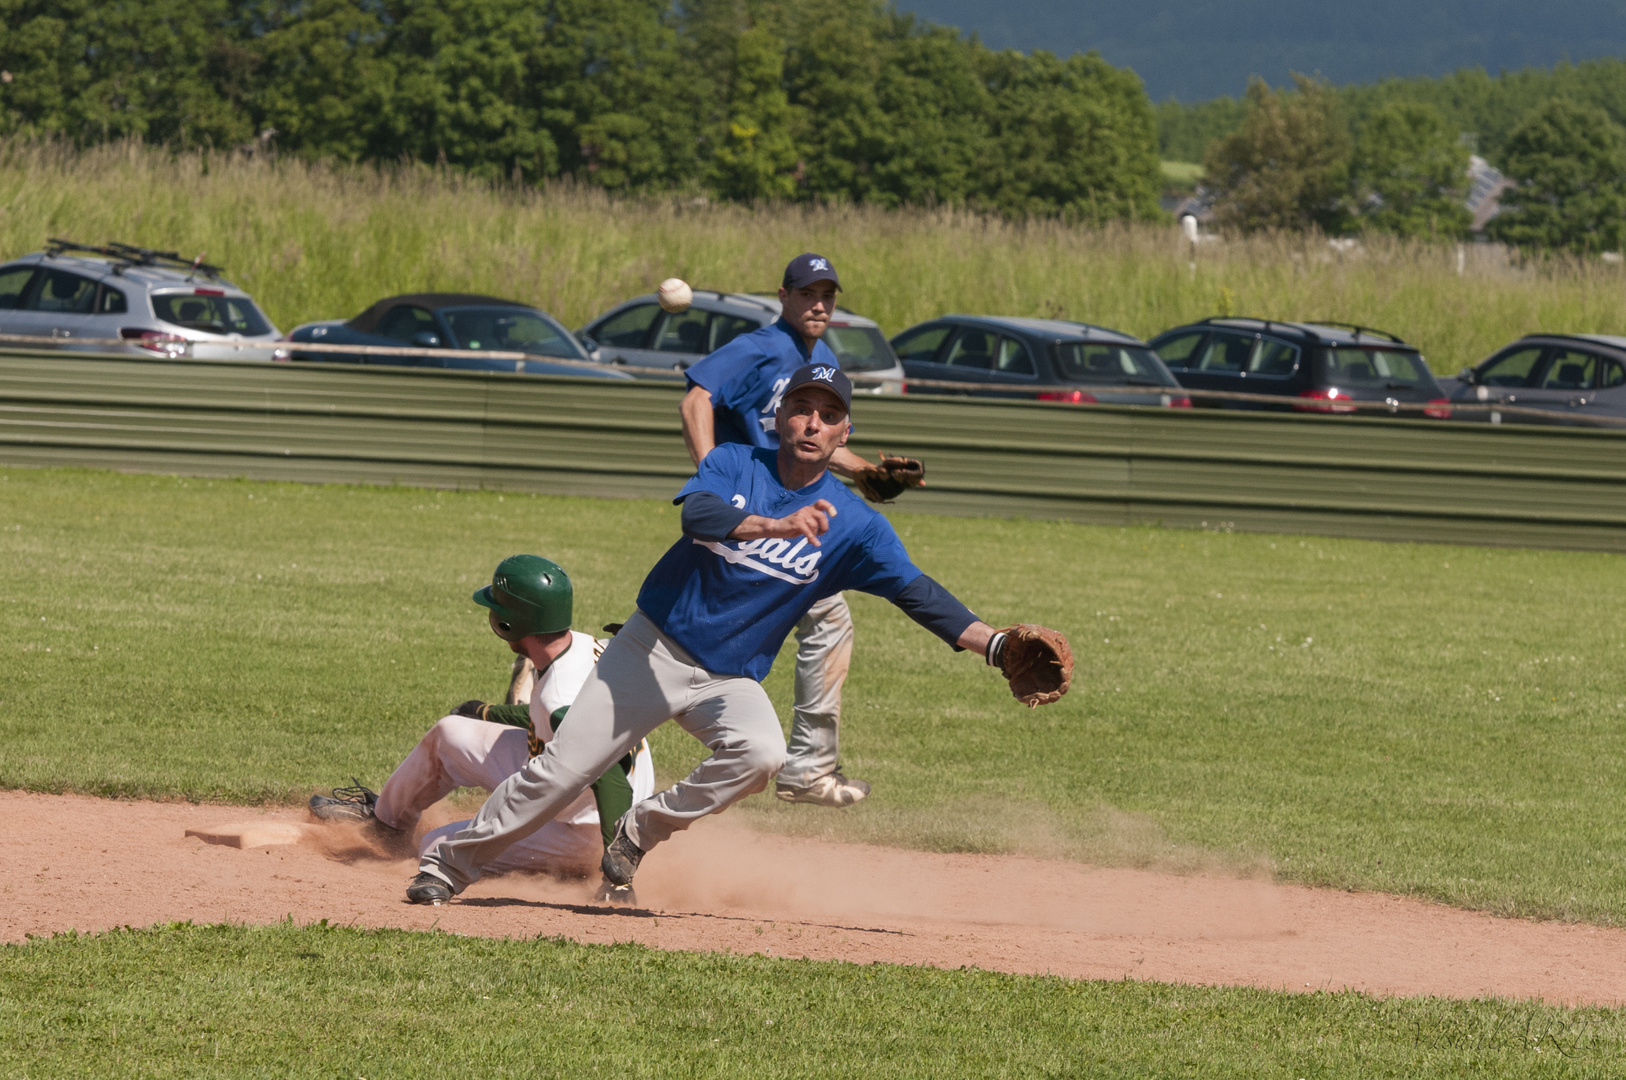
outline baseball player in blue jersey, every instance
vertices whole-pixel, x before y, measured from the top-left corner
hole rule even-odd
[[[694,463],[699,466],[718,444],[736,444],[772,450],[779,445],[774,416],[793,372],[807,362],[837,368],[837,359],[822,338],[834,310],[840,278],[827,258],[807,252],[787,265],[779,292],[782,315],[774,324],[737,338],[687,370],[689,390],[681,406],[684,437]],[[786,764],[777,777],[776,794],[781,800],[847,807],[867,796],[870,784],[844,776],[837,765],[841,693],[850,665],[854,634],[850,609],[839,592],[818,602],[798,622],[794,631],[797,641],[793,719]],[[859,481],[859,489],[875,499],[876,492],[864,481],[897,459],[883,459],[883,467],[876,466],[840,445],[831,458],[830,469]],[[917,484],[923,469],[912,460]],[[903,486],[897,484],[886,496],[894,496]]]
[[[441,903],[473,882],[512,845],[541,828],[658,725],[673,718],[713,751],[687,778],[635,806],[621,817],[600,865],[608,882],[629,887],[644,854],[679,830],[766,787],[784,765],[787,744],[771,702],[761,685],[785,637],[816,603],[851,587],[886,598],[956,649],[975,650],[1005,674],[1015,695],[1030,706],[1058,701],[1070,684],[1072,661],[1065,639],[1055,631],[1025,624],[996,631],[914,566],[890,523],[827,471],[847,435],[852,385],[836,365],[815,363],[803,366],[789,377],[776,414],[777,450],[730,443],[713,449],[674,500],[682,506],[682,535],[645,578],[635,612],[612,640],[576,697],[568,718],[541,752],[495,789],[469,826],[424,855],[410,889]]]

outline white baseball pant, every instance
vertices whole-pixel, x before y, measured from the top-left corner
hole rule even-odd
[[[529,757],[526,730],[451,714],[438,721],[396,769],[380,791],[374,814],[386,825],[408,832],[415,828],[423,812],[458,787],[478,787],[491,792],[524,766]],[[484,869],[494,872],[525,870],[563,874],[582,874],[596,870],[604,848],[599,825],[553,821],[508,848]],[[419,842],[421,857],[436,850],[444,841],[469,825],[461,820],[428,832]]]
[[[470,825],[421,859],[420,870],[439,876],[459,893],[514,845],[547,825],[585,786],[667,719],[674,719],[713,751],[685,780],[633,806],[628,819],[628,836],[645,852],[696,820],[766,788],[784,764],[786,741],[770,700],[760,684],[750,678],[715,674],[704,668],[638,611],[612,640],[576,698],[568,717],[542,752],[495,789]]]
[[[854,629],[850,609],[840,593],[816,603],[796,625],[795,636],[798,644],[795,669],[793,722],[787,749],[787,761],[777,780],[788,788],[807,788],[820,778],[835,771],[839,762],[839,725],[843,684],[849,671],[854,639]]]

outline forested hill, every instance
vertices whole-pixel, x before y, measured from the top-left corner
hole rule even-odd
[[[129,137],[180,148],[243,148],[350,161],[446,163],[483,177],[529,183],[561,176],[614,191],[689,191],[742,201],[786,198],[967,206],[1015,214],[1058,214],[1094,220],[1159,216],[1155,118],[1138,78],[1095,57],[995,52],[952,31],[898,13],[880,0],[201,0],[0,0],[0,136],[61,138],[84,144]]]
[[[1391,76],[1442,76],[1462,68],[1478,67],[1492,73],[1626,54],[1626,6],[1612,0],[1436,0],[1427,3],[1393,0],[1154,0],[1148,3],[1114,3],[1049,0],[898,0],[900,8],[977,35],[991,48],[1048,49],[1062,55],[1094,49],[1113,65],[1130,67],[1142,77],[1154,102],[1173,96],[1184,102],[1241,94],[1250,75],[1260,75],[1273,85],[1287,85],[1290,72],[1318,73],[1336,85],[1373,82]]]

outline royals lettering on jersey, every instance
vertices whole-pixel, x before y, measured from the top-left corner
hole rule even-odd
[[[714,449],[673,501],[677,504],[698,491],[708,491],[755,515],[778,519],[825,498],[838,510],[817,546],[805,538],[705,541],[686,535],[672,546],[648,575],[638,596],[637,607],[711,672],[765,679],[785,638],[813,604],[842,590],[857,589],[891,600],[922,573],[912,563],[889,522],[828,473],[806,488],[790,491],[779,480],[775,451],[725,444]]]
[[[798,333],[782,318],[773,324],[737,338],[687,369],[688,385],[704,387],[711,396],[716,416],[715,435],[717,443],[742,443],[756,447],[777,448],[779,442],[773,421],[791,374],[806,362],[821,363],[834,370],[838,365],[835,355],[821,339],[808,351]]]

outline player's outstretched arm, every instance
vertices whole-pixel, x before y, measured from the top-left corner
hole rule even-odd
[[[911,581],[892,601],[916,621],[958,649],[977,651],[1007,678],[1014,697],[1031,707],[1059,700],[1070,687],[1073,665],[1071,650],[1063,634],[1034,624],[1018,624],[999,631],[978,619],[938,582],[923,574]]]

